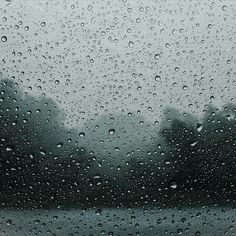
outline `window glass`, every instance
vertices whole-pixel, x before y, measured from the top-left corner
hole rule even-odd
[[[236,1],[180,0],[124,0],[112,1],[102,0],[92,1],[0,0],[0,219],[0,235],[8,236],[43,235],[148,235],[236,235],[236,207],[236,70]]]

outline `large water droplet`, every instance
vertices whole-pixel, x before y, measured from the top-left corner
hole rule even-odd
[[[7,37],[6,36],[2,36],[1,39],[2,42],[7,42]]]
[[[222,8],[223,11],[226,11],[227,10],[227,6],[225,5],[223,5]]]
[[[137,88],[138,91],[142,90],[142,88],[143,87],[139,86]]]
[[[63,142],[61,142],[57,144],[58,149],[59,148],[63,146]]]
[[[40,25],[43,27],[45,27],[46,23],[45,22],[41,22]]]
[[[197,141],[192,143],[191,142],[190,146],[195,146],[198,142]]]
[[[111,129],[107,132],[109,132],[110,135],[111,133],[111,135],[115,133],[115,129]]]
[[[85,133],[81,132],[79,134],[80,137],[85,137]]]
[[[12,220],[8,219],[6,222],[7,225],[11,225],[12,224]]]
[[[160,58],[160,54],[155,54],[154,57],[155,59],[159,59]]]
[[[160,82],[161,80],[161,76],[157,75],[155,77],[155,81]]]
[[[9,151],[13,151],[14,147],[12,146],[7,146],[6,149],[6,151],[11,152]]]
[[[45,156],[46,155],[46,151],[42,150],[40,152],[41,155]]]
[[[197,127],[196,128],[199,133],[202,129],[203,127],[203,125],[201,124],[197,124]]]
[[[130,48],[133,48],[134,46],[134,44],[131,40],[128,45],[129,45]]]
[[[175,189],[177,188],[177,182],[175,181],[171,181],[170,184],[170,188]]]

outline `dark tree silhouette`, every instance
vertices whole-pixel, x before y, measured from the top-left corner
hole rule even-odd
[[[236,119],[236,107],[230,103],[224,107],[222,111],[210,106],[206,111],[201,123],[196,123],[197,119],[189,114],[184,115],[188,118],[182,119],[183,116],[174,110],[167,111],[172,118],[162,122],[159,134],[165,144],[163,148],[165,155],[159,155],[155,161],[142,163],[138,163],[136,159],[131,161],[131,170],[127,177],[133,192],[133,199],[138,202],[138,205],[149,204],[159,206],[184,206],[189,205],[193,206],[214,205],[235,205],[236,165]]]
[[[43,97],[38,98],[23,94],[17,84],[9,80],[1,80],[0,120],[1,128],[0,133],[1,171],[1,206],[24,207],[38,207],[66,205],[74,203],[82,197],[83,193],[81,193],[89,164],[89,158],[84,151],[78,146],[79,134],[74,132],[74,130],[66,128],[63,124],[63,116],[56,104],[50,99]]]
[[[187,113],[181,113],[173,109],[166,109],[166,118],[161,123],[155,138],[141,146],[140,133],[151,134],[145,130],[141,130],[143,126],[134,126],[140,123],[139,117],[124,123],[127,118],[120,116],[102,117],[96,122],[100,128],[100,136],[107,135],[104,139],[109,153],[109,147],[115,153],[114,148],[117,144],[121,149],[123,144],[122,135],[128,135],[127,130],[132,125],[131,139],[137,139],[136,146],[130,148],[139,149],[138,154],[126,155],[127,148],[112,159],[102,155],[103,146],[96,150],[91,150],[91,143],[87,143],[83,149],[78,130],[66,127],[63,123],[64,118],[62,113],[54,101],[45,97],[34,97],[22,92],[18,84],[10,80],[2,80],[0,86],[0,206],[5,207],[21,208],[82,207],[108,206],[113,207],[139,207],[146,206],[166,207],[226,205],[235,206],[236,164],[236,106],[231,104],[224,105],[222,111],[209,105],[202,119],[198,121],[197,117]],[[115,135],[111,136],[108,132],[110,128],[115,128]],[[150,129],[151,125],[147,123],[146,128]],[[89,121],[84,130],[89,126]]]

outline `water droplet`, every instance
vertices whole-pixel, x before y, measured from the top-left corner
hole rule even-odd
[[[127,11],[130,12],[132,11],[132,8],[128,8]]]
[[[92,7],[94,6],[90,5],[87,7],[88,11],[90,11],[94,8]]]
[[[170,184],[170,188],[175,189],[177,188],[177,182],[175,181],[171,181]]]
[[[196,130],[199,132],[202,130],[203,126],[202,124],[197,124]]]
[[[138,86],[137,89],[139,91],[143,88],[140,86]]]
[[[7,42],[7,37],[6,36],[2,36],[1,39],[2,42]]]
[[[226,11],[227,10],[227,6],[225,5],[223,5],[222,8],[223,11]]]
[[[109,132],[110,135],[111,133],[111,135],[115,133],[115,129],[111,129],[107,132]]]
[[[46,23],[45,22],[41,22],[40,25],[43,27],[45,27]]]
[[[6,222],[7,225],[11,225],[12,224],[12,220],[8,219]]]
[[[46,151],[42,150],[40,152],[41,155],[45,156],[46,155]]]
[[[131,41],[129,41],[129,44],[128,44],[130,48],[133,48],[134,47],[134,43]]]
[[[79,134],[80,137],[85,137],[85,133],[81,132]]]
[[[190,146],[195,146],[198,142],[197,141],[192,143],[191,142]]]
[[[6,149],[6,151],[11,152],[9,151],[13,151],[14,147],[12,146],[7,146]]]
[[[160,58],[160,54],[155,54],[154,57],[155,59],[159,59]]]
[[[100,215],[102,213],[102,209],[99,209],[95,211],[96,216],[97,215]]]
[[[183,229],[179,229],[181,228],[177,229],[177,232],[180,236],[183,232]]]
[[[212,24],[208,24],[208,28],[211,29],[212,28]]]
[[[95,174],[94,179],[100,179],[102,177],[100,175],[96,175]]]
[[[58,149],[59,148],[63,146],[63,142],[61,142],[57,144]]]
[[[155,81],[160,82],[161,80],[161,76],[157,75],[155,77]]]

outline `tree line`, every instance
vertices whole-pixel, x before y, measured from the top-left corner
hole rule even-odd
[[[221,109],[208,105],[200,122],[194,115],[167,108],[165,112],[165,117],[159,125],[159,130],[156,135],[157,139],[154,150],[151,154],[137,157],[133,156],[127,160],[127,165],[112,176],[105,172],[99,173],[97,157],[92,153],[88,152],[88,147],[82,147],[79,141],[80,133],[76,129],[68,128],[64,125],[64,117],[56,103],[51,99],[44,96],[39,98],[24,93],[18,84],[10,80],[1,80],[0,85],[0,185],[0,206],[6,208],[50,208],[73,207],[141,207],[145,206],[168,207],[223,205],[221,206],[235,206],[236,174],[236,106],[232,104],[227,104]]]

